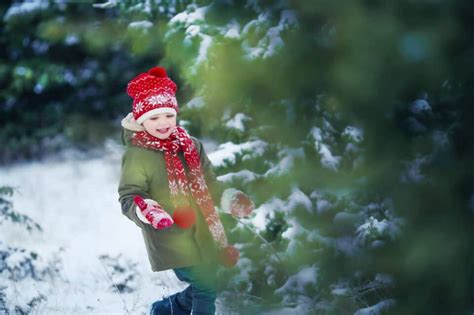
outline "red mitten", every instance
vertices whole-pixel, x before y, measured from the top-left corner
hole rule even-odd
[[[239,251],[234,246],[230,245],[226,246],[228,247],[222,248],[220,249],[219,254],[219,263],[226,267],[233,267],[237,263],[239,256]]]
[[[163,229],[172,225],[173,225],[173,220],[167,212],[156,202],[152,200],[148,201],[144,199],[138,195],[134,196],[134,201],[140,210],[140,211],[149,223],[156,229]]]
[[[194,224],[196,220],[196,216],[194,210],[190,207],[180,207],[176,208],[173,214],[173,219],[174,221],[180,228],[185,229],[189,228],[194,225]]]
[[[222,195],[221,202],[221,207],[223,211],[233,216],[238,218],[242,218],[250,215],[255,208],[254,204],[247,195],[240,191],[232,188],[225,190]]]

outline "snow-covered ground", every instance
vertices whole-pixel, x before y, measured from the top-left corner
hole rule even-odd
[[[16,211],[29,216],[41,225],[43,231],[27,232],[24,227],[8,222],[1,226],[0,234],[2,241],[10,246],[17,246],[37,253],[47,260],[57,252],[60,259],[60,271],[58,277],[45,284],[48,288],[47,299],[34,310],[33,314],[145,314],[151,302],[184,288],[185,284],[179,281],[172,271],[153,273],[150,268],[141,233],[138,227],[122,215],[118,198],[117,187],[119,178],[122,148],[110,142],[103,155],[99,157],[89,158],[73,154],[68,154],[41,162],[26,163],[0,168],[0,186],[5,185],[13,186],[18,188],[11,200]],[[120,294],[111,290],[113,281],[121,281],[120,276],[111,274],[106,261],[100,259],[101,254],[113,257],[121,255],[117,261],[129,266],[136,265],[137,278],[129,282],[134,292]],[[35,283],[17,282],[7,283],[7,298],[14,299],[20,304],[23,296],[35,294]]]

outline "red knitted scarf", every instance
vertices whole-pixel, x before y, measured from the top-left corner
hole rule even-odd
[[[175,212],[190,208],[189,197],[194,198],[209,227],[211,233],[214,239],[220,247],[227,247],[227,238],[223,227],[217,213],[206,183],[204,175],[201,168],[200,158],[194,143],[187,132],[182,128],[177,126],[168,138],[163,140],[155,137],[145,131],[138,132],[134,133],[131,139],[132,145],[163,152],[165,157],[168,181],[172,202],[175,208]],[[182,151],[184,153],[184,157],[189,170],[187,175],[182,162],[177,154]]]

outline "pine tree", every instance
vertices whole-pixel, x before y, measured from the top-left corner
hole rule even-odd
[[[48,298],[47,296],[51,289],[50,285],[46,280],[54,279],[59,274],[59,257],[55,256],[47,261],[42,257],[41,253],[25,248],[18,246],[13,246],[6,243],[2,236],[0,243],[0,277],[1,281],[0,290],[0,311],[4,314],[29,314],[39,305]],[[5,231],[5,224],[16,224],[27,230],[30,237],[35,237],[30,233],[41,231],[41,226],[29,217],[19,213],[13,208],[13,204],[9,199],[14,193],[13,187],[3,186],[0,189],[0,226],[3,226],[2,230]]]
[[[230,297],[241,292],[239,303],[259,309],[263,305],[287,306],[334,314],[367,311],[380,311],[431,313],[467,310],[472,307],[464,293],[473,285],[458,276],[456,288],[449,284],[448,266],[468,261],[465,247],[473,237],[468,227],[472,213],[466,208],[472,198],[472,172],[466,173],[465,157],[472,155],[472,138],[466,130],[473,111],[460,104],[470,99],[470,93],[459,86],[471,75],[450,59],[454,47],[473,47],[462,37],[465,21],[456,19],[464,4],[415,4],[408,1],[386,6],[374,3],[354,4],[248,1],[245,6],[216,1],[191,5],[171,19],[164,31],[167,50],[164,61],[177,67],[195,95],[182,117],[191,121],[190,128],[223,144],[214,155],[220,178],[250,193],[259,206],[254,219],[230,227],[243,255],[238,269],[228,271]],[[443,309],[429,302],[440,298],[440,288],[452,288],[466,299],[448,298]],[[441,284],[434,273],[425,269],[444,259],[448,260],[434,269],[442,277]],[[455,254],[444,239],[447,235],[458,250]],[[443,253],[443,258],[429,253],[435,248]],[[456,208],[457,216],[445,210],[451,205]],[[255,230],[267,240],[263,243],[251,230]],[[448,231],[459,226],[462,236]],[[451,181],[444,180],[449,173],[456,174]],[[428,9],[430,19],[419,13]],[[462,193],[451,191],[457,185]],[[458,164],[455,156],[464,157]],[[400,17],[399,10],[409,13]],[[445,232],[441,238],[438,229]],[[466,271],[467,263],[460,270]]]
[[[99,146],[106,137],[116,136],[119,123],[116,118],[129,108],[129,98],[124,92],[127,82],[137,70],[155,61],[160,54],[156,47],[143,45],[152,34],[147,34],[136,25],[129,26],[127,18],[118,19],[118,9],[105,10],[93,7],[91,2],[68,1],[64,2],[50,1],[17,1],[12,3],[4,2],[0,5],[0,27],[2,31],[0,35],[0,123],[2,127],[0,131],[0,163],[5,164],[15,161],[37,159],[65,148],[78,147],[83,150]],[[135,12],[134,17],[146,13]]]
[[[472,221],[474,193],[472,111],[473,49],[470,35],[472,11],[468,1],[423,2],[401,1],[391,4],[371,1],[358,3],[319,1],[247,1],[243,4],[230,1],[108,1],[95,7],[70,4],[33,12],[30,19],[4,18],[11,6],[2,5],[3,26],[11,32],[11,38],[2,35],[2,58],[13,64],[2,68],[0,82],[10,84],[2,93],[2,139],[21,138],[7,122],[27,118],[25,109],[40,81],[34,61],[44,64],[46,57],[29,54],[14,57],[25,50],[18,33],[32,34],[25,45],[33,50],[36,37],[69,54],[77,50],[64,50],[77,23],[65,23],[53,18],[65,11],[95,13],[84,24],[89,27],[95,18],[100,29],[85,27],[79,38],[76,60],[86,60],[72,69],[90,69],[94,74],[91,81],[75,84],[72,95],[64,82],[50,93],[70,96],[63,108],[76,108],[106,96],[112,102],[82,107],[88,116],[101,117],[125,112],[130,103],[119,89],[132,75],[156,63],[166,66],[180,87],[179,95],[181,124],[211,144],[221,144],[211,156],[221,180],[248,193],[258,206],[254,217],[239,221],[226,220],[231,240],[237,243],[242,255],[236,269],[221,270],[226,308],[254,313],[271,308],[330,314],[373,312],[435,314],[472,312],[473,306],[469,294],[473,290]],[[64,56],[49,49],[44,54],[50,57]],[[47,75],[64,81],[69,75]],[[51,94],[45,98],[45,104],[54,104]],[[79,112],[63,110],[56,117]],[[67,130],[59,126],[47,135]],[[89,84],[98,88],[90,93]]]

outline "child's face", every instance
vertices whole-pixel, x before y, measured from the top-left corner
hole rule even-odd
[[[176,114],[168,113],[161,113],[153,116],[143,122],[143,125],[146,131],[153,136],[162,139],[167,139],[170,135],[176,126]]]

